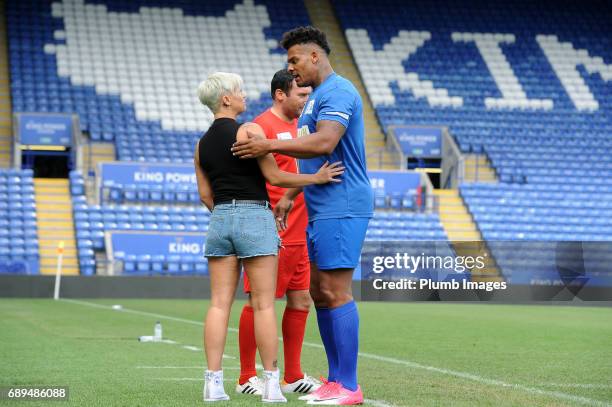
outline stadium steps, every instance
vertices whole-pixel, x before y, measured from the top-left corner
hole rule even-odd
[[[7,49],[7,45],[6,22],[3,14],[0,18],[0,167],[10,167],[12,163],[11,150],[12,152],[12,108],[10,92],[9,59]],[[0,9],[4,10],[5,6],[4,1],[0,1]]]
[[[398,154],[391,153],[385,149],[385,136],[378,121],[374,108],[360,76],[343,31],[336,16],[330,0],[305,0],[304,2],[312,25],[325,32],[331,48],[330,61],[335,71],[352,82],[362,96],[366,138],[366,153],[368,157],[368,168],[373,169],[397,169],[399,158]]]
[[[439,217],[450,240],[473,241],[483,240],[472,218],[464,204],[461,197],[456,189],[438,189],[433,191],[438,202],[439,210]]]
[[[465,174],[464,178],[465,182],[474,182],[497,183],[498,179],[495,170],[492,166],[487,156],[483,154],[467,154],[465,157]]]
[[[114,143],[92,142],[83,145],[83,155],[85,190],[88,202],[91,203],[95,202],[95,186],[94,177],[88,174],[98,174],[98,164],[104,162],[111,162],[116,160],[116,152]]]
[[[105,251],[96,251],[95,254],[95,259],[96,269],[95,274],[98,275],[107,275],[108,271],[107,267],[108,263],[107,255]]]
[[[93,143],[87,143],[83,145],[83,154],[84,174],[88,174],[92,170],[97,172],[99,163],[104,162],[116,161],[116,155],[114,143],[91,142]]]
[[[74,226],[69,187],[69,181],[65,179],[51,179],[35,178],[34,183],[37,212],[37,223],[40,253],[40,274],[55,274],[57,265],[57,249],[60,241],[64,241],[65,246],[62,267],[63,274],[70,275],[79,275],[78,255],[76,247]]]
[[[438,203],[440,221],[457,255],[462,256],[470,256],[475,257],[484,254],[486,258],[485,262],[485,267],[481,270],[472,270],[472,281],[502,281],[501,274],[492,256],[462,198],[457,189],[438,189],[433,191]]]

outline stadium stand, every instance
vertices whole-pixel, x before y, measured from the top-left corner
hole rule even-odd
[[[79,260],[82,274],[92,274],[95,270],[95,251],[105,251],[104,232],[119,230],[129,231],[170,232],[182,232],[186,231],[203,233],[207,232],[209,215],[207,210],[199,207],[155,206],[94,205],[74,204],[74,211],[77,242],[79,249]],[[195,266],[198,261],[205,265],[204,261],[198,257],[196,262],[193,256],[164,257],[153,254],[138,261],[150,265],[136,268],[131,267],[130,258],[126,257],[123,269],[124,273],[138,272],[165,273],[165,272],[177,274],[179,270],[186,272],[207,272],[207,267],[200,268]]]
[[[478,223],[485,239],[490,240],[584,241],[612,241],[612,194],[603,192],[596,186],[587,187],[577,193],[571,185],[562,186],[548,185],[548,189],[536,184],[532,185],[503,184],[499,185],[483,184],[464,184],[461,189],[461,193]],[[566,199],[569,194],[572,199]]]
[[[0,272],[27,274],[38,274],[39,264],[39,249],[37,235],[36,210],[32,170],[0,169]]]
[[[610,4],[592,0],[586,2],[544,1],[536,4],[517,0],[489,7],[485,2],[418,1],[407,4],[398,0],[366,1],[332,0],[335,12],[370,100],[386,133],[395,124],[448,126],[463,154],[491,166],[483,169],[491,183],[463,183],[458,193],[435,193],[440,201],[440,215],[414,215],[414,196],[377,196],[377,213],[367,239],[568,240],[611,240],[612,208],[611,110],[612,46],[606,25],[612,15]],[[308,23],[311,3],[274,1],[180,2],[180,8],[167,1],[144,2],[110,1],[92,3],[78,0],[48,3],[33,1],[8,1],[7,14],[12,103],[15,111],[78,112],[83,130],[98,145],[113,144],[118,160],[177,163],[191,163],[194,144],[211,119],[198,104],[194,89],[204,73],[212,69],[237,70],[245,77],[250,106],[244,119],[248,121],[271,103],[266,87],[271,73],[284,65],[284,56],[276,41],[285,29]],[[175,191],[129,184],[109,186],[101,206],[86,204],[83,176],[73,172],[70,182],[80,267],[87,274],[95,272],[96,256],[104,247],[104,230],[158,230],[206,232],[205,213],[193,205],[199,201],[193,185],[177,185]],[[175,270],[196,273],[195,266],[154,258],[125,261],[126,270],[145,273]],[[202,49],[201,71],[176,65],[192,58]],[[202,45],[198,22],[206,22],[206,46]],[[187,39],[178,47],[169,47],[177,34]],[[166,219],[175,210],[183,216]],[[224,23],[229,31],[216,30]],[[352,63],[343,53],[344,63]]]
[[[15,111],[75,112],[79,115],[81,128],[93,143],[84,154],[88,160],[89,151],[109,143],[115,144],[116,158],[123,161],[191,163],[195,141],[212,120],[195,98],[195,88],[206,72],[215,69],[237,71],[243,75],[249,98],[248,111],[243,120],[250,120],[270,105],[268,85],[270,74],[284,65],[284,53],[276,43],[284,30],[310,22],[306,9],[301,1],[228,2],[181,2],[179,11],[171,2],[106,1],[102,4],[73,0],[49,3],[33,1],[8,1],[7,14],[12,99]],[[103,185],[102,205],[92,205],[91,190],[89,198],[83,173],[74,170],[69,176],[78,264],[82,274],[92,274],[99,270],[105,247],[104,232],[118,230],[207,232],[208,212],[192,204],[200,202],[193,185],[177,184],[175,190],[131,185]],[[412,210],[415,206],[414,196],[385,197],[367,239],[446,239],[437,215],[415,215],[397,210]],[[191,258],[160,258],[152,253],[150,257],[136,258],[129,256],[119,259],[125,273],[179,273],[206,272],[206,265],[200,265]],[[183,45],[176,47],[172,35],[181,35]],[[201,28],[207,26],[204,45]]]
[[[447,240],[447,237],[441,225],[437,214],[416,214],[408,212],[392,211],[376,211],[374,217],[371,221],[366,236],[366,240],[383,240],[387,241],[398,240],[418,241],[439,240]]]
[[[7,2],[7,14],[11,69],[11,91],[15,111],[74,112],[79,113],[82,129],[88,132],[93,141],[116,141],[118,159],[130,161],[192,162],[194,144],[213,117],[199,104],[195,92],[198,83],[207,72],[217,70],[236,71],[244,76],[250,106],[243,120],[250,120],[270,104],[269,79],[275,71],[283,67],[284,57],[278,47],[277,38],[288,28],[307,23],[308,19],[302,3],[297,0],[289,3],[272,0],[256,5],[252,1],[238,2],[180,2],[181,9],[171,8],[172,2],[109,1],[104,4],[93,4],[78,0],[49,3],[32,0]]]
[[[0,20],[0,168],[9,167],[12,162],[12,110],[10,92],[10,75],[9,70],[7,37],[6,32],[6,23]]]
[[[103,200],[113,203],[132,203],[136,202],[145,203],[193,203],[201,203],[197,189],[197,185],[192,183],[182,183],[170,184],[166,186],[158,185],[120,184],[108,182],[103,184]]]
[[[491,163],[502,184],[462,186],[461,193],[486,239],[587,239],[600,240],[611,238],[608,226],[612,216],[609,205],[611,159],[612,59],[608,23],[612,15],[609,3],[594,1],[585,2],[545,1],[535,3],[518,1],[490,4],[483,2],[416,1],[408,3],[391,0],[379,2],[333,0],[336,10],[380,119],[386,129],[396,124],[448,125],[463,153],[485,154]],[[512,217],[530,214],[527,219]]]

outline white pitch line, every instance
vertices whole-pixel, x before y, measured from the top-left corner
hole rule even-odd
[[[586,405],[606,407],[612,407],[612,404],[602,401],[555,391],[545,390],[519,384],[507,383],[500,380],[486,378],[475,374],[420,364],[415,362],[363,352],[359,352],[359,357],[385,362],[417,369],[421,369],[446,375],[453,376],[489,385],[519,390],[529,393],[557,398],[571,401]],[[202,322],[173,317],[127,309],[121,311],[128,312],[187,323],[195,325],[202,326]],[[82,305],[111,310],[111,307],[94,303],[69,299],[62,299],[62,300]],[[308,342],[304,341],[303,344],[310,347],[323,348],[322,344]],[[228,328],[229,331],[239,331],[235,328]]]
[[[584,383],[539,383],[539,384],[544,386],[563,387],[584,388],[597,389],[610,389],[612,388],[612,384],[604,384]]]
[[[205,369],[205,367],[203,366],[135,366],[136,369]]]
[[[184,378],[152,378],[152,380],[156,380],[175,381],[194,381],[203,382],[204,378],[202,377],[198,378],[194,378],[186,377]],[[224,382],[235,382],[235,380],[231,379],[224,379]]]
[[[135,366],[136,369],[196,369],[204,371],[207,368],[204,366]],[[225,366],[224,365],[223,370],[240,370],[240,366]]]
[[[119,313],[123,312],[151,317],[173,321],[185,323],[198,326],[203,326],[203,322],[190,320],[182,318],[153,313],[123,308],[120,310],[112,310],[115,312]],[[62,299],[62,301],[93,307],[107,310],[112,309],[110,306],[100,304],[77,300],[71,299]],[[228,330],[232,332],[238,332],[238,329],[229,327]]]
[[[360,352],[359,356],[371,359],[405,366],[413,368],[425,370],[453,376],[474,381],[485,384],[502,387],[520,390],[535,394],[544,395],[572,401],[587,405],[607,407],[611,405],[602,401],[555,391],[550,391],[519,384],[507,383],[499,380],[486,378],[481,376],[469,373],[419,364],[415,362],[388,357],[367,353]]]
[[[386,402],[378,400],[369,399],[365,398],[367,399],[364,399],[364,403],[370,405],[377,407],[394,407],[394,405],[386,403]]]
[[[189,345],[183,345],[182,348],[193,351],[197,351],[198,352],[202,350],[201,348]]]

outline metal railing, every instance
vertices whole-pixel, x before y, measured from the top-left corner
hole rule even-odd
[[[463,156],[455,141],[446,127],[444,127],[442,134],[442,157],[441,168],[440,185],[441,189],[456,188],[465,180],[465,161]]]
[[[382,168],[388,165],[399,170],[406,170],[406,158],[399,148],[395,139],[395,143],[387,141],[385,147],[382,147],[373,152],[367,154],[366,158],[369,167]],[[385,160],[385,156],[389,156],[390,160]],[[395,138],[391,137],[389,138],[393,139]]]

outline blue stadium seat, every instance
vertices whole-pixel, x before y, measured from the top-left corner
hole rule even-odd
[[[166,268],[169,274],[176,274],[180,272],[181,256],[177,255],[172,255],[167,257],[167,266]]]
[[[164,272],[165,255],[154,255],[152,256],[151,257],[151,268],[152,272],[160,274]]]
[[[151,269],[151,255],[140,255],[138,256],[137,257],[137,265],[136,267],[137,271],[142,272],[149,272]]]
[[[125,255],[125,258],[123,264],[123,271],[126,273],[132,273],[137,270],[136,269],[137,261],[137,256],[133,255],[129,254],[131,255]]]

